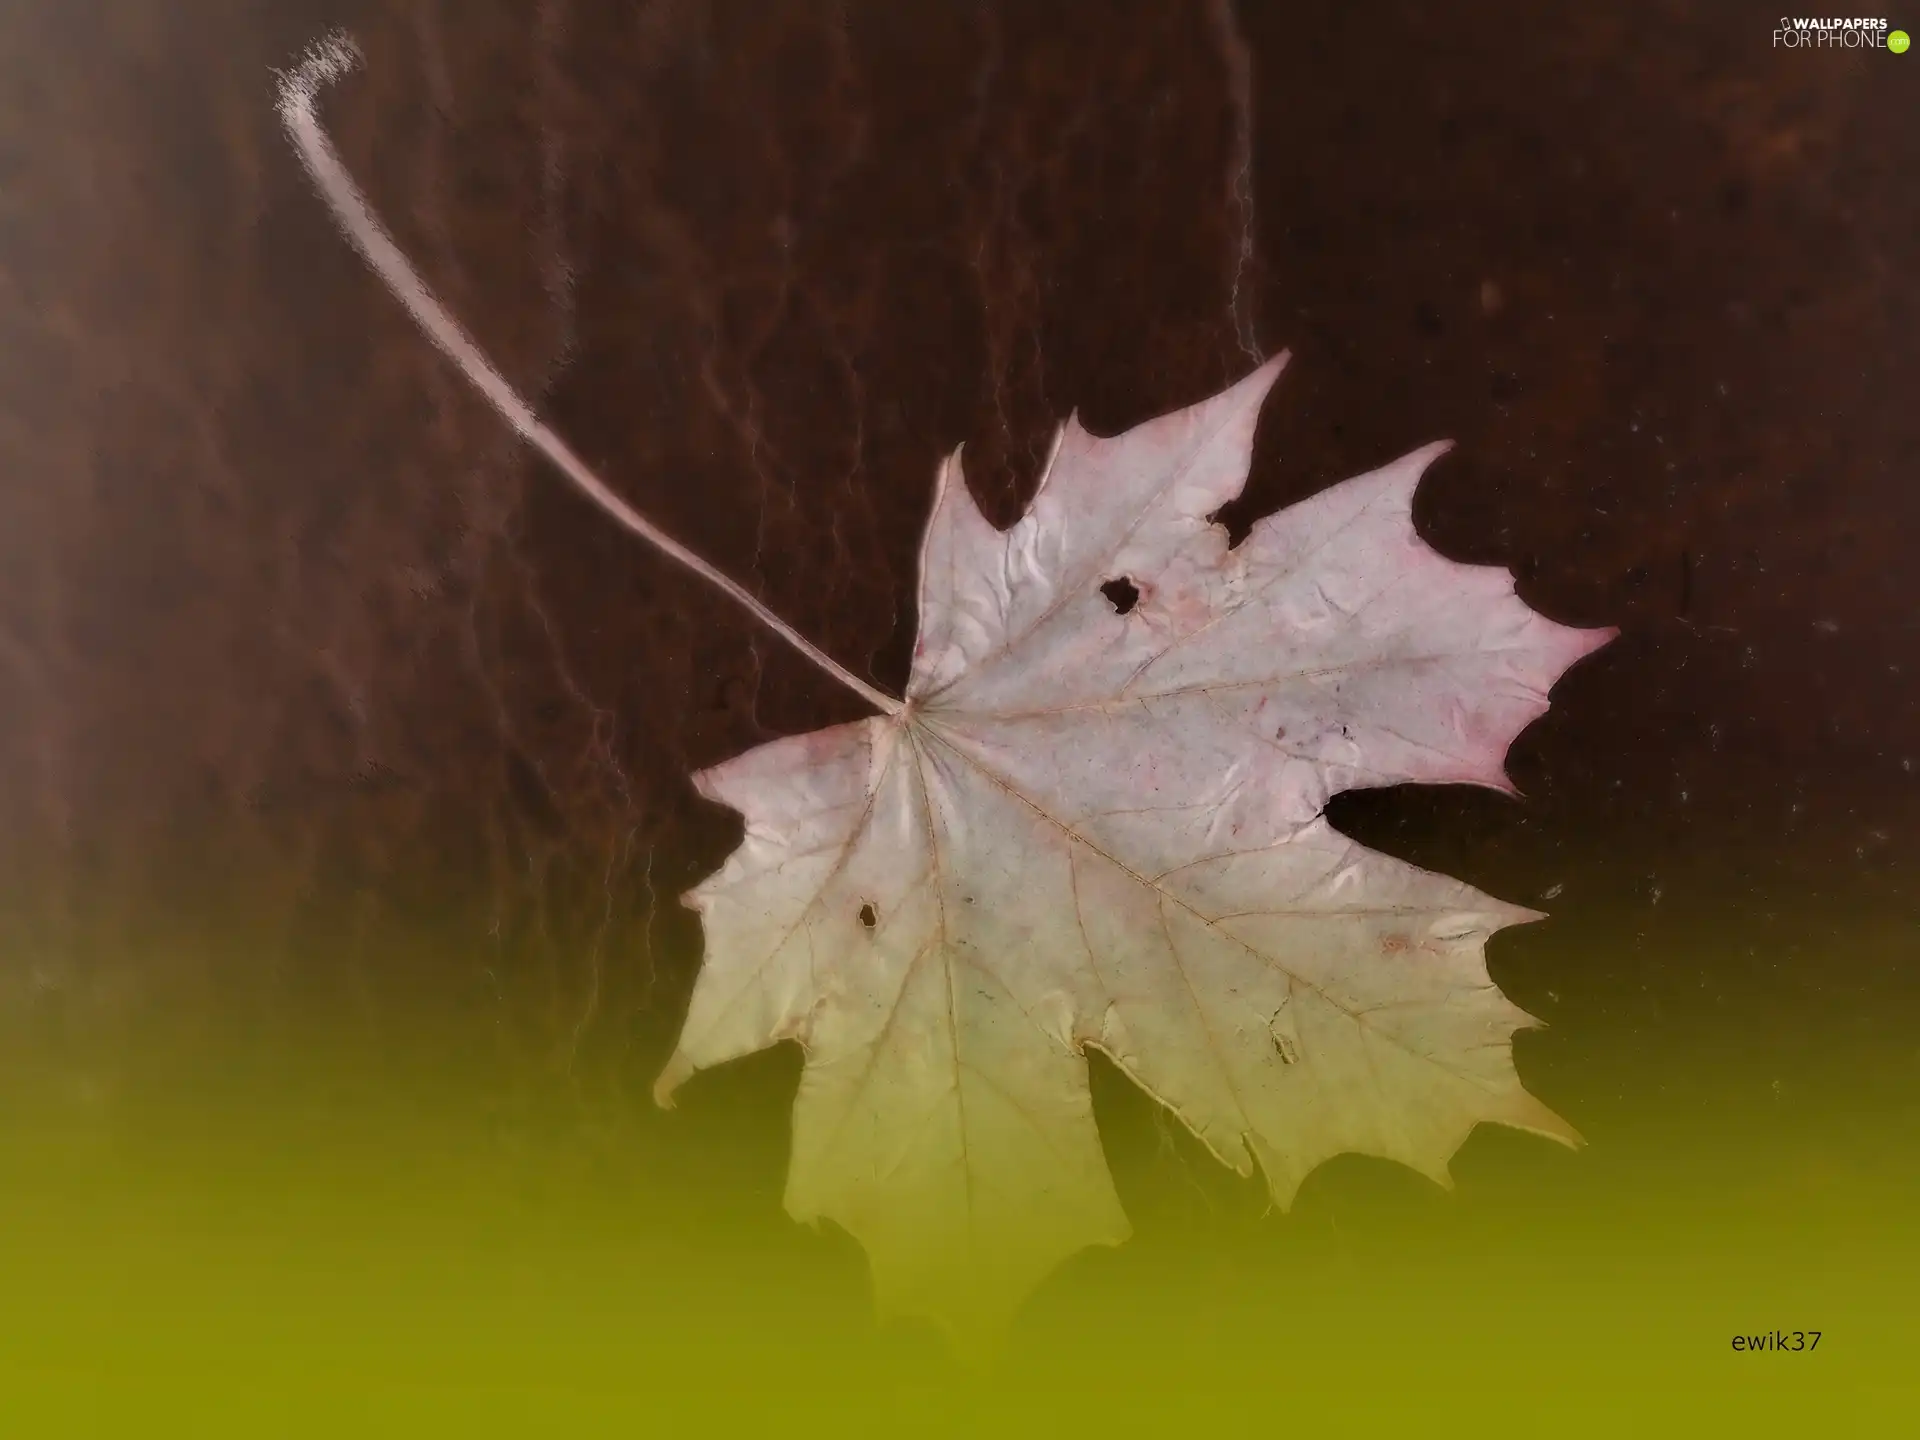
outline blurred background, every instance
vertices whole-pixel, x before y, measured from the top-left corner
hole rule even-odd
[[[1458,442],[1421,487],[1416,519],[1447,556],[1510,568],[1546,616],[1623,633],[1566,679],[1509,760],[1525,800],[1439,787],[1344,796],[1335,819],[1362,841],[1552,914],[1490,947],[1495,981],[1550,1027],[1519,1040],[1522,1079],[1589,1138],[1580,1154],[1484,1129],[1461,1152],[1452,1196],[1377,1160],[1333,1162],[1283,1219],[1097,1057],[1095,1103],[1137,1240],[1068,1265],[1028,1307],[1007,1373],[1069,1404],[1126,1385],[1251,1394],[1298,1418],[1302,1373],[1332,1378],[1341,1414],[1453,1387],[1480,1405],[1575,1373],[1779,1407],[1814,1383],[1882,1399],[1919,1332],[1907,1302],[1920,1093],[1914,879],[1920,798],[1919,455],[1920,57],[1773,47],[1774,16],[1719,0],[1604,8],[1508,4],[729,0],[19,0],[0,9],[0,1126],[0,1388],[47,1427],[133,1406],[289,1428],[288,1393],[359,1397],[366,1417],[651,1414],[681,1387],[693,1414],[781,1383],[824,1397],[946,1393],[951,1364],[930,1334],[873,1322],[858,1247],[790,1224],[778,1207],[798,1054],[780,1050],[697,1080],[670,1116],[646,1098],[682,1015],[701,940],[677,897],[733,848],[738,821],[695,797],[688,774],[766,740],[857,717],[859,703],[599,515],[513,439],[349,251],[276,125],[274,74],[335,26],[358,39],[367,63],[321,100],[339,151],[403,246],[502,369],[610,484],[856,672],[898,691],[913,636],[914,553],[939,458],[959,444],[989,516],[1017,517],[1062,417],[1108,434],[1205,396],[1288,348],[1233,528],[1437,437]],[[1817,1356],[1733,1356],[1731,1335],[1826,1323]]]

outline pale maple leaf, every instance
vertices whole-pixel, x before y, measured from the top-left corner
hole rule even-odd
[[[943,468],[921,553],[920,633],[905,704],[895,713],[769,744],[695,776],[700,792],[745,816],[744,842],[686,901],[702,916],[708,948],[679,1044],[655,1092],[664,1100],[690,1072],[790,1039],[805,1048],[786,1205],[798,1219],[832,1218],[868,1248],[883,1308],[990,1326],[1069,1252],[1127,1234],[1092,1116],[1085,1051],[1096,1046],[1242,1175],[1257,1164],[1282,1207],[1314,1166],[1343,1151],[1389,1156],[1445,1183],[1449,1157],[1481,1120],[1573,1140],[1573,1131],[1520,1085],[1510,1037],[1532,1021],[1490,982],[1482,949],[1494,930],[1539,916],[1343,838],[1322,813],[1335,792],[1407,782],[1467,782],[1509,789],[1502,764],[1511,738],[1547,707],[1551,683],[1613,633],[1567,629],[1527,609],[1505,571],[1450,563],[1418,539],[1409,505],[1435,444],[1260,521],[1237,549],[1210,516],[1243,488],[1259,409],[1282,364],[1276,359],[1221,395],[1108,440],[1065,425],[1028,514],[1004,533],[981,518],[954,457]]]
[[[1615,634],[1555,625],[1521,604],[1505,571],[1450,563],[1417,538],[1409,506],[1436,444],[1260,521],[1238,548],[1210,517],[1245,485],[1256,419],[1284,356],[1215,398],[1104,441],[1067,422],[1027,516],[1000,533],[974,508],[956,455],[943,468],[921,553],[920,632],[905,700],[884,695],[821,652],[741,587],[631,509],[545,426],[435,298],[354,186],[313,113],[318,90],[358,63],[351,41],[332,36],[281,82],[281,118],[344,233],[432,339],[527,441],[620,523],[737,601],[882,715],[765,745],[694,777],[702,793],[745,817],[745,838],[722,868],[685,898],[703,917],[708,949],[678,1046],[655,1089],[663,1104],[692,1072],[792,1039],[805,1049],[786,1206],[799,1219],[832,1218],[866,1245],[883,1309],[933,1316],[964,1340],[988,1335],[1063,1256],[1127,1234],[1094,1123],[1085,1054],[1098,1047],[1242,1175],[1257,1165],[1283,1208],[1315,1165],[1345,1151],[1391,1157],[1446,1183],[1448,1161],[1476,1123],[1494,1121],[1571,1142],[1573,1130],[1521,1086],[1512,1062],[1512,1034],[1533,1021],[1490,982],[1483,949],[1492,932],[1539,915],[1344,839],[1323,816],[1338,791],[1410,782],[1474,783],[1508,790],[1503,757],[1563,670]]]

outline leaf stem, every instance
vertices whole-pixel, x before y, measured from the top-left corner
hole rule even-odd
[[[312,46],[295,71],[280,76],[278,111],[306,169],[331,210],[339,228],[429,338],[511,426],[605,512],[674,561],[723,591],[825,672],[887,714],[900,714],[904,703],[861,680],[805,638],[739,584],[667,534],[624,502],[538,417],[436,297],[375,214],[339,158],[314,112],[318,92],[356,67],[362,58],[356,44],[344,34],[336,33]]]

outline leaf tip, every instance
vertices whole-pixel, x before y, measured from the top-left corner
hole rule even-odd
[[[693,1072],[694,1066],[677,1049],[652,1086],[652,1099],[657,1108],[670,1111],[676,1107],[675,1095],[680,1086]]]
[[[1522,800],[1526,798],[1523,792],[1506,771],[1503,762],[1494,766],[1485,779],[1485,786],[1511,799]]]
[[[965,442],[960,442],[941,459],[936,477],[934,504],[936,511],[952,485],[956,483],[964,485],[964,456]]]
[[[1550,913],[1523,906],[1502,902],[1499,907],[1493,928],[1494,932],[1514,926],[1531,924],[1550,918]]]
[[[1253,408],[1257,409],[1263,406],[1270,391],[1292,359],[1291,350],[1282,350],[1258,366],[1229,389],[1227,393],[1242,392]]]
[[[1585,1148],[1587,1143],[1583,1136],[1568,1122],[1529,1093],[1522,1091],[1514,1114],[1503,1122],[1511,1126],[1555,1142],[1574,1152]]]
[[[1622,626],[1603,626],[1581,629],[1576,632],[1581,636],[1584,648],[1580,652],[1580,658],[1590,655],[1609,645],[1623,633]]]

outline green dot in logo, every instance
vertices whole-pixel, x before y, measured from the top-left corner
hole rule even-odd
[[[1886,45],[1891,52],[1897,54],[1904,53],[1909,49],[1910,39],[1906,31],[1900,30],[1893,30],[1888,35]]]

